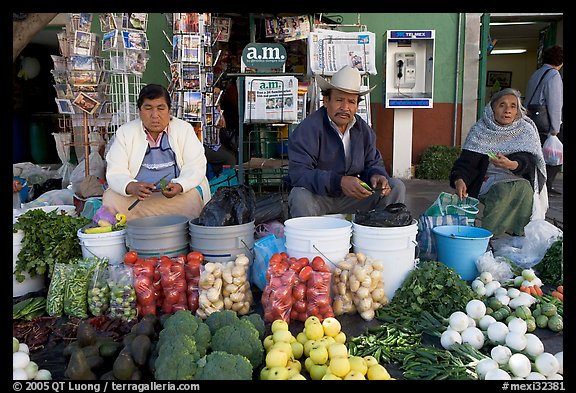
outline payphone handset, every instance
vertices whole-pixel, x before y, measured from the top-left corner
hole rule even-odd
[[[395,68],[394,87],[399,88],[414,88],[416,81],[416,59],[415,52],[404,52],[400,53],[395,53]]]

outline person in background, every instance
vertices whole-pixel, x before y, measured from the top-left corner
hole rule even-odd
[[[291,189],[288,197],[289,213],[291,217],[312,216],[331,214],[347,214],[385,208],[388,204],[405,202],[405,185],[401,180],[390,177],[385,169],[382,157],[376,146],[376,134],[364,120],[356,114],[360,100],[374,88],[361,90],[361,73],[353,67],[345,66],[333,75],[331,82],[317,75],[316,79],[324,97],[323,106],[303,120],[294,130],[288,139],[288,152],[289,162],[286,182]],[[363,187],[361,181],[373,188],[373,192]]]
[[[533,73],[528,82],[525,97],[525,106],[529,109],[528,104],[544,105],[547,109],[549,124],[549,129],[539,131],[542,146],[549,135],[556,135],[563,143],[562,126],[563,100],[563,82],[562,77],[559,71],[563,66],[563,47],[556,45],[543,50],[543,65]],[[546,165],[547,175],[547,188],[549,195],[561,195],[560,191],[554,189],[553,184],[563,165]]]
[[[157,84],[148,84],[141,89],[137,102],[140,118],[129,122],[118,128],[106,156],[106,178],[109,188],[103,193],[103,205],[126,215],[127,220],[140,217],[173,214],[196,218],[211,197],[209,185],[206,176],[206,166],[207,162],[203,147],[191,124],[170,115],[171,103],[170,95],[165,87]],[[164,178],[168,183],[163,187],[154,185]],[[135,200],[141,200],[131,211],[127,209]]]
[[[212,166],[212,170],[215,176],[219,174],[224,166],[232,168],[236,167],[237,159],[236,152],[227,144],[223,137],[223,133],[226,132],[226,122],[224,112],[220,105],[220,101],[222,92],[219,87],[215,87],[213,93],[214,100],[218,100],[214,114],[214,123],[218,130],[219,134],[219,143],[215,145],[204,144],[205,152],[208,163]]]
[[[16,179],[13,179],[13,193],[16,193],[21,191],[22,189],[22,185],[20,181]]]
[[[483,215],[481,219],[481,226],[493,233],[495,238],[507,233],[513,235],[523,236],[525,226],[533,219],[544,218],[548,205],[547,194],[541,192],[546,181],[546,169],[537,129],[533,121],[526,116],[520,100],[520,94],[517,90],[506,88],[496,93],[485,107],[483,117],[473,125],[462,147],[461,154],[452,167],[449,178],[450,184],[461,199],[469,196],[479,199],[484,205]]]

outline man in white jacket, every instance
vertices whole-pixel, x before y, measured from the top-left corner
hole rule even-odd
[[[171,116],[171,100],[167,89],[158,84],[149,84],[141,89],[137,103],[140,118],[129,122],[118,128],[106,157],[106,178],[109,187],[103,194],[103,205],[126,215],[127,219],[140,217],[170,214],[184,215],[191,218],[198,217],[203,207],[210,199],[210,190],[206,175],[206,167],[207,163],[202,142],[198,138],[191,124],[182,120]],[[136,200],[140,200],[132,209],[128,209]]]

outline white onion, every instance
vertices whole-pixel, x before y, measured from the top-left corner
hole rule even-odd
[[[488,297],[492,296],[495,290],[501,286],[500,282],[495,280],[493,280],[485,284],[486,292],[486,296]]]
[[[449,320],[449,325],[452,329],[458,331],[456,332],[461,332],[465,330],[468,326],[469,323],[467,314],[461,311],[455,311],[450,315]]]
[[[511,350],[507,346],[501,345],[497,345],[490,350],[491,358],[495,360],[498,364],[503,365],[507,364],[512,354]]]
[[[556,357],[550,353],[544,352],[536,357],[535,364],[536,370],[542,374],[547,377],[552,375],[558,373],[559,367],[559,363]]]
[[[21,368],[16,368],[14,369],[13,370],[13,380],[27,380],[27,374],[25,370]]]
[[[508,327],[510,332],[516,332],[520,334],[526,334],[527,330],[527,325],[526,321],[518,317],[516,317],[511,319],[508,323]]]
[[[525,335],[517,332],[510,331],[506,336],[505,341],[505,345],[509,347],[512,351],[516,352],[520,352],[524,350],[526,346],[527,342]]]
[[[496,322],[496,320],[493,316],[489,315],[485,315],[485,316],[481,318],[478,324],[480,329],[484,331],[486,331],[491,324],[495,322]]]
[[[559,368],[558,372],[559,374],[563,374],[563,351],[559,351],[561,352],[558,352],[554,355],[557,359],[559,363]]]
[[[448,328],[441,334],[440,341],[443,348],[449,350],[457,343],[457,344],[461,344],[462,342],[462,338],[460,333],[455,330]]]
[[[24,352],[14,352],[13,355],[13,370],[18,368],[23,369],[29,364],[30,360],[30,359],[28,354]]]
[[[482,283],[486,284],[493,281],[493,275],[488,271],[484,271],[480,273],[479,279]]]
[[[467,327],[461,334],[463,343],[468,343],[476,349],[482,349],[485,340],[484,335],[480,329],[476,327]]]
[[[478,362],[475,369],[479,379],[485,379],[486,374],[491,370],[498,369],[499,365],[494,359],[490,358],[484,358]]]
[[[523,336],[525,336],[527,341],[526,346],[524,350],[524,352],[531,356],[535,357],[539,355],[544,352],[544,346],[540,338],[537,336],[531,333],[527,333]]]
[[[488,326],[487,330],[487,334],[489,339],[492,343],[496,345],[505,343],[506,337],[509,332],[508,326],[500,321],[496,321]]]
[[[519,296],[521,292],[518,288],[510,287],[507,291],[507,296],[513,299]]]
[[[488,371],[485,376],[485,380],[510,380],[513,378],[507,372],[499,368]]]
[[[50,371],[45,369],[40,369],[36,375],[35,380],[52,380],[52,376]]]
[[[563,375],[562,375],[558,373],[554,374],[546,378],[548,380],[563,380]]]
[[[547,379],[546,376],[542,375],[541,373],[532,371],[525,379],[528,380],[545,380]]]
[[[509,358],[508,366],[513,375],[520,377],[526,378],[530,374],[531,370],[531,363],[529,358],[525,355],[521,353],[515,353]]]
[[[38,370],[39,369],[37,364],[33,361],[30,361],[28,365],[24,369],[27,374],[28,380],[32,380],[36,377]]]
[[[486,313],[486,305],[481,300],[475,299],[471,299],[466,305],[466,312],[468,316],[475,320],[480,320]]]

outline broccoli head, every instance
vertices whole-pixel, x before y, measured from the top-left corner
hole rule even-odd
[[[158,380],[193,380],[196,373],[197,367],[196,361],[200,358],[194,339],[186,335],[174,335],[161,337],[158,344],[159,345],[158,356],[155,361],[154,377]]]
[[[209,327],[203,322],[201,318],[193,314],[187,310],[179,310],[166,319],[160,332],[160,340],[163,337],[171,337],[175,335],[186,335],[191,337],[195,340],[196,348],[200,356],[204,356],[206,353],[211,341],[211,335]]]
[[[251,322],[259,333],[259,337],[261,341],[264,337],[266,330],[265,322],[264,321],[262,317],[257,313],[253,313],[245,315],[244,315],[239,319],[243,320],[247,320]]]
[[[253,369],[257,368],[263,361],[264,348],[258,332],[251,323],[239,321],[231,325],[221,327],[213,334],[212,339],[211,347],[213,351],[222,351],[234,354],[238,354],[246,357],[252,365]]]
[[[214,351],[198,361],[198,367],[195,378],[198,380],[252,380],[253,372],[252,366],[249,360],[244,356],[237,354],[233,354],[221,351]]]
[[[212,336],[220,327],[231,325],[239,320],[236,312],[232,310],[222,310],[211,313],[204,322],[210,329]]]

